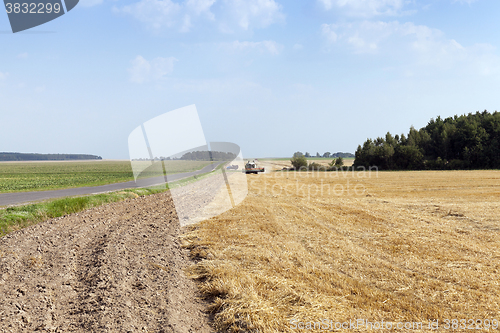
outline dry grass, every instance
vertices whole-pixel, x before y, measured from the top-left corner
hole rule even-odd
[[[185,235],[184,240],[194,257],[201,259],[191,270],[193,277],[199,278],[201,291],[211,299],[217,328],[222,331],[243,332],[293,332],[290,321],[294,319],[305,322],[327,319],[337,322],[362,318],[374,321],[396,322],[400,321],[427,322],[431,319],[500,319],[500,171],[428,172],[383,172],[362,178],[361,174],[323,173],[276,173],[250,176],[248,197],[239,206],[217,217],[197,224]]]

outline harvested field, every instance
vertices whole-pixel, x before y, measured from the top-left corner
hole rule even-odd
[[[202,260],[189,271],[199,281],[201,290],[211,301],[216,327],[222,331],[241,332],[297,332],[293,328],[325,320],[331,324],[362,319],[381,323],[414,323],[411,332],[428,331],[429,320],[439,319],[439,331],[446,331],[446,319],[466,319],[468,327],[476,319],[484,322],[472,326],[479,328],[500,319],[500,171],[458,171],[426,172],[326,173],[322,172],[276,173],[249,176],[249,194],[242,204],[219,216],[192,226],[190,232],[183,236],[185,246],[191,249],[191,255]],[[364,325],[354,331],[372,331]]]

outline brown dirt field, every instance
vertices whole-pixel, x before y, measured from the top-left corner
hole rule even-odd
[[[186,332],[212,332],[206,312],[206,304],[200,299],[194,282],[184,275],[183,270],[189,262],[186,251],[179,245],[180,226],[169,193],[159,194],[107,205],[38,224],[10,234],[0,239],[0,332]]]
[[[329,320],[333,323],[359,319],[396,323],[410,322],[428,324],[429,320],[439,319],[439,330],[430,330],[424,325],[421,329],[399,330],[409,332],[446,331],[446,319],[479,319],[500,320],[500,171],[424,171],[420,172],[380,172],[376,174],[328,173],[276,173],[249,175],[249,195],[238,207],[191,227],[191,231],[182,238],[193,256],[204,259],[191,269],[192,277],[199,279],[202,292],[211,299],[211,309],[216,312],[213,324],[222,331],[241,332],[295,332],[308,330],[294,330],[291,321],[307,323]],[[362,326],[353,331],[372,331]]]

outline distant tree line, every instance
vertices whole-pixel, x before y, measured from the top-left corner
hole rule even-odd
[[[189,160],[210,161],[212,160],[217,161],[230,161],[235,159],[236,155],[232,153],[221,152],[217,151],[196,151],[194,152],[189,152],[184,154],[180,159],[183,160]]]
[[[330,162],[328,166],[325,166],[315,162],[308,163],[307,158],[303,155],[298,155],[291,158],[292,168],[285,168],[286,170],[291,171],[308,171],[306,170],[313,171],[332,171],[345,170],[343,169],[349,170],[349,168],[344,168],[344,162],[342,157],[338,157]]]
[[[321,155],[317,152],[315,157],[322,158],[336,158],[340,157],[345,158],[351,158],[355,157],[355,155],[351,153],[338,152],[333,154],[329,152],[325,152],[325,153]],[[294,153],[293,157],[297,157],[302,156],[307,157],[305,158],[313,157],[308,151],[304,154],[299,151]]]
[[[133,161],[153,161],[170,160],[179,160],[179,158],[174,158],[159,156],[161,157],[153,157],[153,159],[149,158],[140,158],[130,159]]]
[[[28,153],[6,152],[0,152],[0,161],[44,161],[52,160],[56,161],[61,160],[100,160],[103,158],[100,156],[84,154],[46,154]]]
[[[418,130],[412,126],[407,136],[403,134],[394,136],[388,132],[384,138],[380,137],[374,140],[368,139],[364,144],[359,146],[355,154],[354,166],[376,166],[380,169],[393,170],[455,169],[500,169],[500,112],[490,113],[486,110],[482,113],[478,112],[459,116],[449,117],[443,120],[438,116],[435,120],[431,119],[426,126]]]

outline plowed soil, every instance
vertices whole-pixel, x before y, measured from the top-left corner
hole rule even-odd
[[[207,305],[198,297],[195,283],[185,276],[183,270],[190,263],[187,254],[179,244],[180,225],[169,192],[112,204],[51,220],[10,234],[0,239],[0,332],[30,332],[34,331],[61,332],[212,332],[205,309]]]

